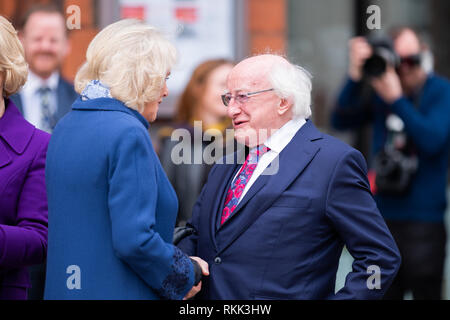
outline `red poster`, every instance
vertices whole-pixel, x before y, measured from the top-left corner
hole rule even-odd
[[[177,20],[183,23],[194,23],[197,21],[198,17],[197,8],[195,7],[179,7],[175,9],[175,16]]]
[[[133,18],[143,20],[145,20],[145,7],[143,6],[126,6],[126,5],[121,7],[121,17],[122,19],[129,18]]]

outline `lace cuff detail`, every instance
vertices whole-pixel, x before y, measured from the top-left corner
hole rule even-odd
[[[173,300],[182,299],[181,295],[183,294],[190,279],[189,275],[193,266],[190,260],[181,250],[174,246],[173,262],[171,268],[171,270],[162,283],[162,287],[160,289],[156,290],[157,294],[164,298]]]

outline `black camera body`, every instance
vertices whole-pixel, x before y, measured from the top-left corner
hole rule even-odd
[[[392,42],[389,38],[385,37],[368,37],[367,40],[371,47],[373,52],[371,57],[366,60],[363,66],[363,73],[364,77],[369,78],[375,78],[380,76],[385,73],[388,65],[389,65],[395,68],[398,68],[400,64],[400,58],[393,48]]]
[[[375,156],[374,168],[376,173],[375,184],[377,188],[377,193],[385,195],[400,196],[404,195],[409,191],[412,180],[417,170],[418,164],[418,159],[414,156],[408,156],[399,150],[392,148],[386,148]]]

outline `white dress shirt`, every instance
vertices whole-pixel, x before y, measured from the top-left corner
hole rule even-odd
[[[41,97],[38,91],[41,87],[46,87],[50,88],[50,97],[49,106],[50,110],[54,115],[57,110],[57,90],[59,79],[59,72],[54,72],[48,79],[44,80],[30,71],[29,70],[27,81],[21,90],[20,94],[22,99],[24,118],[38,128],[42,130],[45,130],[43,122],[42,123],[43,114],[41,106]]]
[[[243,199],[245,195],[250,188],[257,179],[272,162],[277,158],[279,154],[286,146],[292,139],[298,131],[306,122],[306,120],[301,118],[296,118],[289,121],[276,131],[268,138],[264,144],[267,147],[271,149],[262,156],[259,160],[257,165],[250,179],[246,185],[242,194],[239,200],[239,202]],[[266,174],[276,174],[279,166],[273,166],[275,170],[270,170],[264,173]]]

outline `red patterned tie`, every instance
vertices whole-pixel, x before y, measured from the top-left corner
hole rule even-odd
[[[224,207],[221,217],[221,224],[223,224],[232,214],[238,204],[240,197],[241,197],[247,183],[250,179],[257,165],[259,158],[265,153],[271,149],[261,144],[260,146],[253,148],[249,153],[243,165],[235,179],[229,189],[225,200]]]

